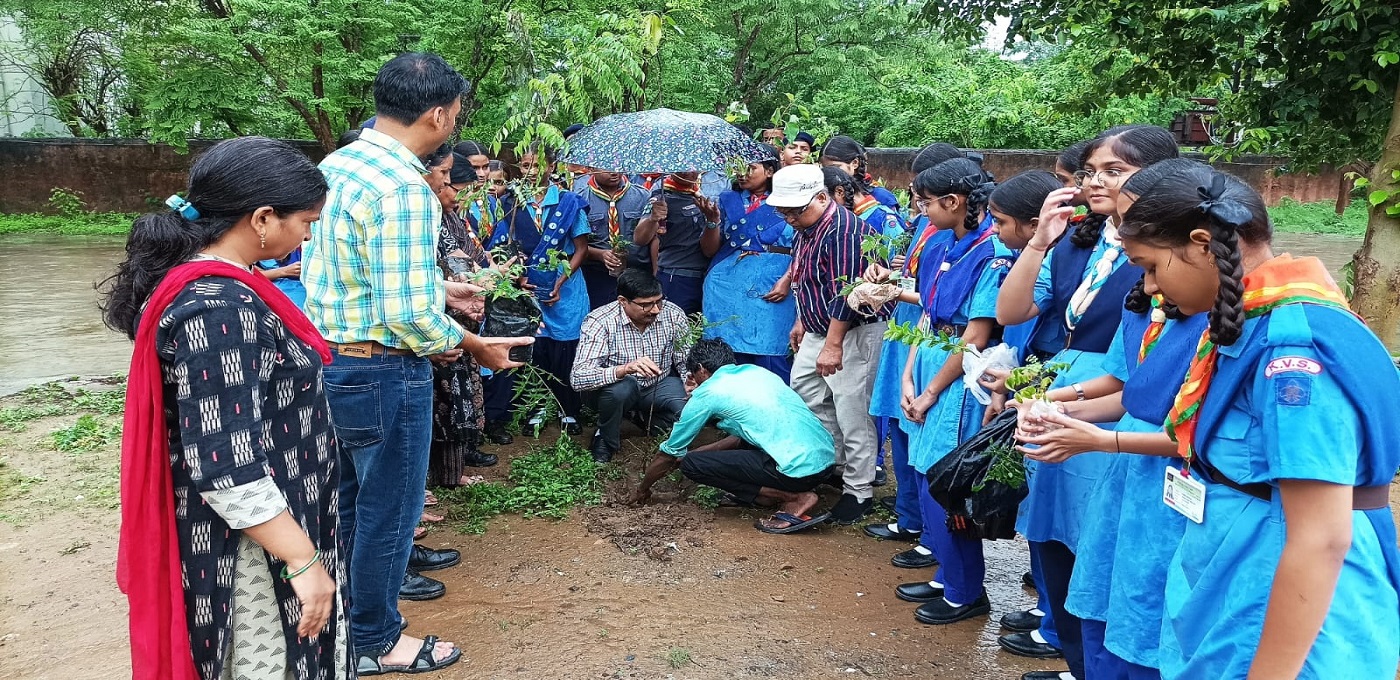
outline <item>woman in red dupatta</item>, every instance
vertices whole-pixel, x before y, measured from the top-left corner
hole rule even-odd
[[[133,679],[216,680],[223,678],[349,678],[343,563],[337,528],[337,455],[321,381],[321,369],[331,359],[323,339],[293,303],[251,265],[259,260],[284,257],[306,240],[324,202],[328,186],[314,163],[290,145],[265,138],[249,137],[221,142],[202,155],[192,167],[186,198],[170,197],[170,211],[140,217],[134,224],[124,261],[108,282],[103,308],[108,325],[134,338],[122,448],[122,515],[117,578],[129,599]]]

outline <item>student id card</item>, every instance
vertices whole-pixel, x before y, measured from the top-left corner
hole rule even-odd
[[[902,277],[898,279],[898,285],[903,291],[916,292],[916,281],[914,277]]]
[[[1202,523],[1205,506],[1205,487],[1203,483],[1195,479],[1184,476],[1178,468],[1169,466],[1165,472],[1165,481],[1163,495],[1163,501],[1166,505],[1198,524]]]

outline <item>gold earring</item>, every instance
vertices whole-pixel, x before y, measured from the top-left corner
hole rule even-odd
[[[260,249],[265,249],[266,246],[265,231],[260,233]]]

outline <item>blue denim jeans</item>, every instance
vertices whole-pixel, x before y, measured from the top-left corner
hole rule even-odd
[[[339,355],[324,369],[324,381],[343,468],[339,496],[342,530],[349,559],[351,644],[355,653],[379,656],[389,651],[399,638],[402,619],[398,611],[398,594],[405,575],[415,529],[423,508],[425,484],[431,442],[432,370],[428,359],[409,356],[377,356],[361,359]]]

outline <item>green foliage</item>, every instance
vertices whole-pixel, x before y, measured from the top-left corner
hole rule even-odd
[[[597,475],[599,467],[592,459],[590,454],[570,438],[561,436],[554,444],[532,448],[531,452],[512,460],[508,483],[481,483],[442,491],[440,495],[452,504],[452,517],[459,527],[469,533],[484,533],[487,520],[500,514],[520,513],[528,517],[564,518],[574,506],[598,504],[602,497],[601,484]]]
[[[1219,129],[1239,131],[1238,140],[1227,152],[1289,151],[1303,166],[1318,162],[1348,163],[1358,158],[1375,159],[1382,144],[1400,72],[1394,55],[1400,54],[1400,15],[1391,3],[1374,0],[1316,0],[1293,2],[1241,0],[1186,6],[1170,0],[1131,0],[1109,3],[1081,0],[1028,4],[1012,0],[952,0],[924,6],[927,19],[945,32],[968,35],[980,33],[982,25],[997,16],[1015,16],[1008,39],[1093,47],[1082,51],[1096,70],[1124,65],[1117,78],[1085,80],[1086,94],[1103,95],[1149,92],[1190,93],[1220,97]]]
[[[715,322],[708,321],[700,311],[687,316],[686,326],[674,341],[674,348],[679,352],[687,352],[695,343],[704,338],[708,331],[735,321],[739,318],[734,316]]]
[[[74,425],[54,431],[50,436],[50,445],[57,451],[68,453],[83,453],[97,451],[119,440],[121,435],[121,427],[92,414],[82,414]]]
[[[551,382],[556,385],[560,383],[556,377],[532,364],[526,364],[512,370],[515,376],[512,402],[515,406],[510,427],[515,432],[521,432],[528,421],[537,416],[545,423],[552,421],[562,410],[562,406],[550,386]],[[537,438],[540,433],[538,430],[532,433]]]
[[[718,508],[725,494],[725,492],[717,488],[705,485],[698,485],[690,495],[690,500],[700,507],[711,510]]]
[[[55,187],[51,193],[48,205],[60,215],[70,218],[86,214],[86,207],[81,192],[65,188]]]
[[[951,334],[946,330],[931,330],[913,322],[907,322],[903,324],[895,324],[892,320],[888,326],[884,338],[912,346],[931,347],[960,354],[967,345],[960,337]]]
[[[1037,357],[1032,356],[1027,359],[1026,365],[1012,370],[1006,381],[1007,387],[1013,391],[1016,399],[1024,403],[1043,399],[1058,374],[1069,369],[1069,364],[1061,362],[1047,364],[1041,363]]]
[[[999,482],[1018,490],[1026,482],[1026,471],[1024,465],[1024,456],[1009,443],[998,443],[991,447],[987,453],[993,458],[991,464],[981,483],[973,486],[972,491],[977,492],[983,489],[988,481]]]
[[[0,214],[0,235],[11,234],[107,235],[124,235],[128,234],[137,215],[122,213],[84,213],[74,216],[25,213],[23,214]]]
[[[674,647],[668,650],[665,659],[672,669],[679,669],[689,664],[693,663],[691,652],[687,649]]]
[[[65,385],[63,380],[29,387],[17,394],[18,405],[0,408],[0,426],[12,432],[25,431],[29,422],[44,418],[82,413],[103,416],[119,416],[124,412],[125,400],[125,379],[118,379],[116,389],[93,391],[81,388],[71,391]]]
[[[1341,215],[1336,215],[1334,202],[1301,203],[1285,198],[1277,205],[1268,209],[1276,233],[1331,234],[1361,237],[1365,233],[1368,211],[1365,202],[1353,201]]]

